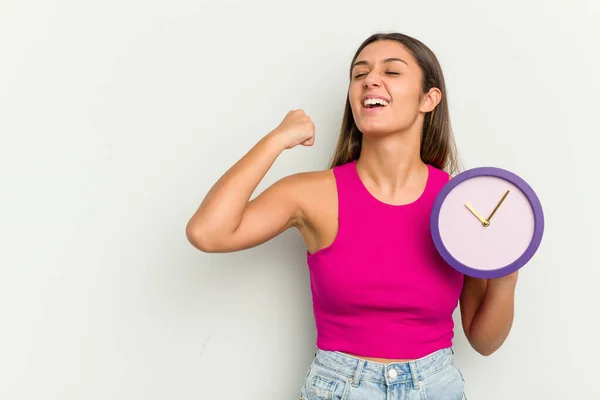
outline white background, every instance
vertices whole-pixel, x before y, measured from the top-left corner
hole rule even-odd
[[[204,254],[194,249],[185,239],[185,224],[214,182],[293,108],[303,108],[316,123],[317,139],[313,148],[296,148],[282,154],[257,190],[295,172],[327,168],[340,127],[350,60],[357,46],[374,31],[398,31],[417,37],[433,49],[445,70],[453,126],[465,168],[494,165],[514,171],[530,183],[543,203],[547,227],[539,252],[521,272],[517,289],[515,324],[505,345],[490,357],[482,357],[468,346],[456,313],[456,361],[465,374],[468,399],[600,399],[598,358],[600,258],[598,254],[598,106],[600,51],[600,7],[597,1],[363,1],[147,1],[3,0],[0,11],[0,399],[147,399],[296,399],[314,351],[315,336],[304,244],[293,229],[260,247],[233,254]]]

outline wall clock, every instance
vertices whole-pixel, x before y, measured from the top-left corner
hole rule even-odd
[[[512,172],[496,167],[479,167],[464,171],[448,181],[438,194],[434,203],[430,218],[431,235],[437,251],[450,266],[466,275],[478,278],[495,278],[507,275],[523,267],[533,256],[540,246],[544,229],[544,214],[538,197],[530,185],[523,179]]]

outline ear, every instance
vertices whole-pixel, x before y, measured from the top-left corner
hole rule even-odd
[[[422,100],[421,105],[420,111],[425,113],[430,112],[435,109],[435,108],[440,102],[442,98],[442,93],[438,88],[434,87],[429,90],[429,92],[424,95]]]

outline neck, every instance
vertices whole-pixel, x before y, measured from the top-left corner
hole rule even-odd
[[[357,163],[357,169],[360,173],[362,179],[372,186],[379,188],[383,191],[392,195],[406,186],[418,185],[427,174],[427,166],[420,158],[420,134],[403,133],[376,137],[363,135],[361,153]]]

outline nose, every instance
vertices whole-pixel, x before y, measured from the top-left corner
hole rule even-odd
[[[373,72],[372,72],[367,75],[363,81],[364,87],[367,88],[374,87],[378,87],[381,85],[380,80],[378,77],[377,73]]]

